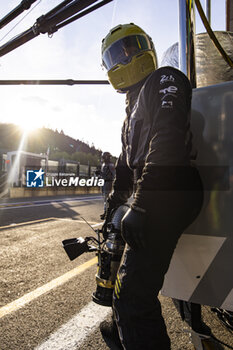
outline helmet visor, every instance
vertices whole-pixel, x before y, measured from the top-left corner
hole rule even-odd
[[[118,64],[127,64],[131,61],[132,57],[143,51],[151,50],[152,46],[148,38],[142,35],[132,35],[123,38],[117,41],[104,51],[103,56],[103,64],[106,69],[109,70]]]

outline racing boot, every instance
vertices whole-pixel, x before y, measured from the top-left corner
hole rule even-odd
[[[113,346],[113,345],[115,346],[115,350],[124,350],[124,349],[121,343],[117,327],[116,323],[113,319],[110,321],[103,321],[100,325],[100,330],[103,337],[108,346]]]

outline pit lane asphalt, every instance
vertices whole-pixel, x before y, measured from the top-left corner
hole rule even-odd
[[[62,197],[0,201],[0,219],[1,263],[0,267],[1,283],[1,307],[22,297],[27,293],[31,292],[57,278],[95,257],[95,253],[86,253],[75,260],[70,262],[63,249],[61,243],[63,239],[82,236],[83,237],[95,234],[87,225],[81,222],[81,215],[90,223],[100,223],[99,214],[102,213],[103,205],[102,198],[97,195],[75,197]],[[96,266],[94,265],[72,278],[29,302],[22,307],[11,312],[0,319],[1,334],[0,339],[0,350],[30,350],[42,343],[52,334],[76,315],[91,301],[91,296],[96,287],[95,280]],[[182,330],[187,327],[181,320],[170,299],[160,296],[162,303],[164,315],[172,342],[172,350],[188,350],[193,348],[189,340],[189,335]],[[230,345],[231,335],[206,306],[203,311],[205,321],[211,328],[216,336]],[[90,323],[90,331],[83,343],[74,349],[87,349],[104,350],[110,349],[102,339],[98,328],[93,329]],[[227,349],[224,345],[221,349]],[[51,348],[47,350],[56,350]]]

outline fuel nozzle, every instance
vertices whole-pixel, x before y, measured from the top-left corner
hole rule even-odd
[[[90,244],[89,241],[92,239],[88,237],[86,238],[78,237],[80,238],[76,238],[68,239],[62,241],[63,247],[65,250],[68,256],[71,261],[73,260],[84,253],[85,252],[92,252],[97,251],[97,247],[94,247],[96,246]]]

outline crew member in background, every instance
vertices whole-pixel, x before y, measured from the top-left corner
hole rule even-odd
[[[112,186],[115,175],[115,167],[113,163],[111,161],[111,154],[108,152],[104,152],[102,155],[102,163],[103,161],[101,168],[101,176],[104,180],[104,186],[102,187],[102,191],[104,199],[104,213],[100,215],[100,218],[103,220],[105,217],[106,209],[106,205],[107,199],[112,189]]]
[[[127,202],[133,191],[134,178],[137,178],[136,193],[130,207],[122,220],[122,235],[126,245],[116,279],[113,301],[114,318],[111,323],[103,322],[100,327],[103,336],[107,337],[126,350],[170,350],[170,342],[162,315],[160,303],[157,296],[162,286],[173,253],[180,235],[197,217],[201,209],[203,198],[202,184],[197,170],[190,165],[191,143],[192,138],[189,127],[192,90],[188,79],[183,73],[172,67],[157,68],[156,54],[152,40],[140,27],[131,23],[114,27],[102,42],[102,62],[108,73],[109,81],[118,92],[126,93],[126,117],[122,130],[122,152],[116,164],[116,176],[113,186],[113,190],[108,199],[105,224],[109,221],[111,210]]]

